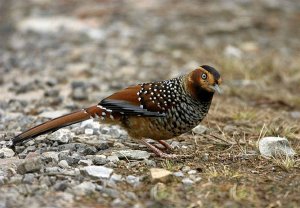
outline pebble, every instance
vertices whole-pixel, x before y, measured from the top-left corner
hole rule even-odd
[[[259,140],[259,150],[262,155],[268,157],[279,155],[294,156],[295,154],[295,152],[290,145],[287,139],[286,138],[276,137],[265,137]]]
[[[123,179],[122,175],[117,174],[113,173],[110,179],[116,182],[118,182],[122,181],[122,177]]]
[[[107,159],[109,161],[114,163],[119,161],[119,157],[116,155],[110,155],[112,156],[108,156]]]
[[[150,157],[150,153],[146,151],[138,150],[122,150],[118,151],[113,153],[113,154],[117,155],[119,159],[124,159],[124,158],[136,160],[144,159],[148,159]]]
[[[61,160],[58,164],[59,167],[66,169],[70,167],[67,161],[65,160]]]
[[[60,143],[65,144],[69,142],[73,137],[73,133],[68,129],[60,129],[58,130],[53,133],[48,135],[47,137],[49,140],[56,141]]]
[[[188,171],[189,176],[190,175],[193,175],[197,173],[197,171],[195,170],[192,170]]]
[[[89,135],[93,135],[94,134],[94,130],[89,128],[87,128],[84,130],[84,134]]]
[[[224,50],[224,55],[229,58],[241,58],[243,54],[243,52],[238,48],[234,46],[230,45],[228,45]]]
[[[152,180],[155,181],[153,180],[166,181],[168,179],[171,174],[171,172],[167,170],[160,168],[151,168],[150,171],[150,175]]]
[[[38,158],[27,159],[17,167],[17,172],[21,174],[23,174],[33,172],[38,172],[42,167],[42,163],[41,158],[38,157]]]
[[[184,176],[183,172],[179,171],[178,172],[174,172],[173,175],[177,177],[184,177]]]
[[[92,160],[92,161],[94,165],[103,165],[107,163],[108,163],[109,160],[105,158],[107,157],[103,155],[92,155],[94,156],[89,158]]]
[[[182,183],[185,185],[192,185],[194,183],[191,179],[187,178],[183,178],[185,179],[182,179]]]
[[[64,115],[70,112],[66,110],[62,110],[60,111],[47,111],[43,112],[40,114],[38,115],[41,117],[49,119],[53,119]]]
[[[80,170],[83,174],[91,177],[97,179],[106,179],[110,177],[113,172],[113,169],[102,166],[88,166],[81,169]]]
[[[5,147],[1,149],[0,150],[0,154],[1,158],[10,158],[14,156],[14,154],[15,154],[13,150],[9,148],[5,148]]]
[[[88,94],[85,87],[76,87],[72,90],[72,94],[71,95],[74,100],[82,101],[83,100],[87,100],[88,98]]]
[[[196,134],[203,134],[207,132],[208,128],[202,125],[200,125],[196,126],[196,127],[192,129],[192,132]]]
[[[29,184],[33,184],[35,177],[35,175],[31,173],[27,173],[29,174],[25,174],[23,180],[24,183]]]
[[[82,182],[82,183],[78,185],[73,187],[73,189],[72,189],[74,194],[78,196],[82,196],[86,195],[91,194],[96,191],[96,185],[91,182],[89,182],[85,181],[87,182]]]
[[[94,163],[90,160],[80,160],[78,163],[79,165],[90,166]]]
[[[128,175],[126,178],[126,182],[134,186],[135,186],[139,185],[140,181],[139,177],[137,177],[132,175]]]
[[[45,158],[51,160],[49,161],[58,162],[59,161],[59,157],[58,154],[60,153],[55,152],[51,151],[53,152],[46,152],[42,153],[42,156],[45,157]]]
[[[295,119],[300,119],[300,111],[294,111],[290,113],[291,117]]]
[[[192,169],[188,166],[184,166],[182,169],[183,172],[187,172]]]

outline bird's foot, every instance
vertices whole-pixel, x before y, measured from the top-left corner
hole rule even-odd
[[[172,146],[163,140],[159,140],[157,141],[165,147],[165,149],[173,151],[174,149]]]
[[[144,139],[142,139],[142,142],[158,156],[158,157],[170,159],[179,158],[186,158],[191,156],[188,155],[184,155],[168,154],[163,152],[158,148],[156,146],[149,143]],[[159,143],[163,144],[160,142],[162,140],[159,140]],[[165,142],[162,143],[166,144]],[[172,148],[169,144],[168,145]]]

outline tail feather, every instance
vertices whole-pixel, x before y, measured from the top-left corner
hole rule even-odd
[[[18,143],[24,142],[25,141],[30,140],[38,136],[49,132],[53,132],[63,127],[67,126],[87,120],[93,117],[96,117],[101,115],[102,111],[102,109],[96,106],[93,106],[88,108],[59,117],[46,122],[27,130],[24,132],[16,136],[12,139],[12,146],[14,146]]]

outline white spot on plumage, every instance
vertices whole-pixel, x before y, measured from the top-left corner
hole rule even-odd
[[[140,105],[140,108],[143,108],[143,105]]]

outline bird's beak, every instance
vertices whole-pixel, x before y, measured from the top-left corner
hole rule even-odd
[[[212,85],[209,87],[220,94],[222,94],[222,91],[218,84],[213,84],[215,85]]]

